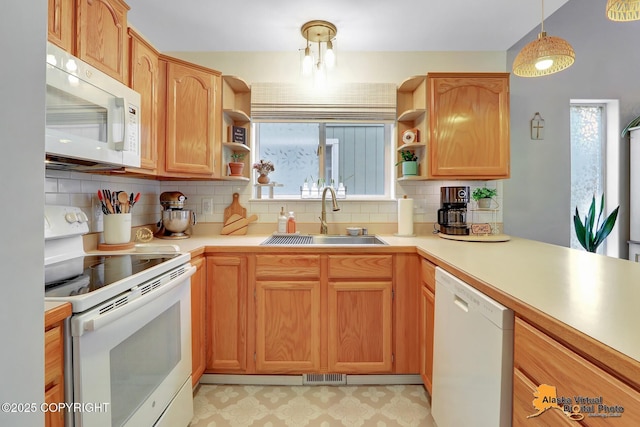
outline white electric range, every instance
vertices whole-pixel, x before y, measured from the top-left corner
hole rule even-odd
[[[168,252],[165,244],[159,252],[146,253],[128,252],[86,254],[83,248],[83,235],[88,232],[88,218],[81,209],[74,207],[45,205],[45,301],[71,302],[73,314],[66,324],[65,351],[65,399],[69,409],[65,417],[67,426],[187,426],[193,415],[191,381],[190,294],[190,276],[195,272],[188,253]]]

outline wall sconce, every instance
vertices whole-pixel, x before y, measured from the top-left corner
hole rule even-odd
[[[536,112],[531,120],[530,128],[531,136],[531,140],[544,140],[544,130],[545,122],[539,112]]]
[[[337,29],[335,25],[329,22],[320,20],[313,20],[302,25],[301,32],[306,41],[306,46],[304,50],[304,56],[302,66],[302,71],[303,75],[310,75],[314,72],[322,75],[326,70],[332,68],[335,64],[335,54],[333,44],[337,33]],[[317,44],[317,60],[314,59],[313,53],[312,42]],[[324,54],[324,62],[323,59],[323,52]]]

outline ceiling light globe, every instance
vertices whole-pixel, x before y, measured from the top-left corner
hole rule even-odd
[[[332,48],[327,50],[325,54],[325,59],[326,65],[328,68],[332,68],[335,64],[335,54]]]
[[[313,58],[310,53],[309,48],[305,48],[305,55],[303,59],[302,66],[302,74],[306,76],[311,74],[312,73],[313,63]]]
[[[538,60],[535,64],[535,68],[539,70],[545,70],[549,68],[553,65],[553,59],[548,57],[543,57]]]

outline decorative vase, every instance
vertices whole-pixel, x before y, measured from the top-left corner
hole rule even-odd
[[[257,177],[257,182],[261,184],[267,184],[270,182],[270,178],[265,174],[260,174],[258,178]]]
[[[404,176],[408,176],[417,175],[417,162],[415,161],[406,161],[402,162],[402,172]]]
[[[243,175],[244,163],[238,162],[229,162],[230,174],[230,176],[241,176]]]
[[[482,198],[477,201],[478,207],[478,208],[483,209],[489,209],[491,206],[491,198]]]

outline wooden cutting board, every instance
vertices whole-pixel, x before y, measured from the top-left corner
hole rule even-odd
[[[226,208],[224,212],[223,222],[226,226],[229,219],[232,215],[236,214],[243,218],[246,217],[246,208],[242,207],[239,202],[239,193],[233,193],[233,200],[231,204]]]
[[[221,231],[221,235],[246,235],[249,223],[256,221],[258,217],[254,214],[247,218],[242,217],[238,214],[233,214],[225,223]]]

